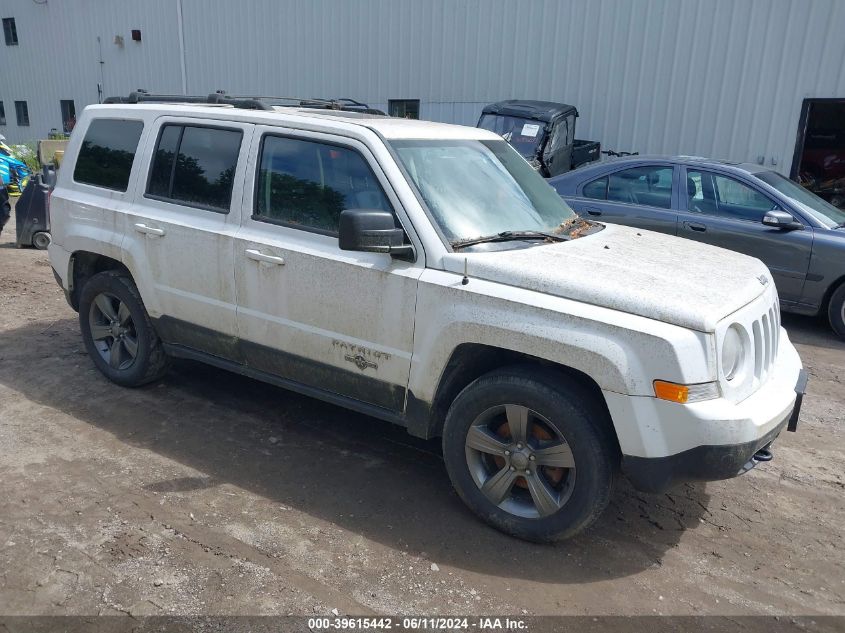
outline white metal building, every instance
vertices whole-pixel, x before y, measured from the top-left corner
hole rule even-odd
[[[417,108],[421,118],[475,125],[483,104],[510,97],[570,102],[580,110],[576,136],[601,141],[604,147],[652,153],[696,154],[771,164],[788,174],[795,153],[805,99],[845,97],[845,0],[239,0],[0,0],[5,42],[0,41],[0,133],[15,143],[45,137],[52,128],[59,129],[86,105],[111,95],[124,95],[139,87],[162,93],[206,94],[222,88],[231,94],[283,95],[356,98],[382,110],[413,114]]]

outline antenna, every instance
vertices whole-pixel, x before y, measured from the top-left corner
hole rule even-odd
[[[469,283],[469,279],[467,273],[467,259],[465,256],[464,267],[464,273],[462,281],[461,280],[462,285],[466,285]]]

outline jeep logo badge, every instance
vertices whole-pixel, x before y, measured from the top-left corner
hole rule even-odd
[[[761,285],[766,286],[769,282],[768,278],[764,275],[761,275],[757,277],[757,278]]]

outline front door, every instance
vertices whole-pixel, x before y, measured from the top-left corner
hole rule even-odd
[[[214,355],[229,358],[236,356],[236,309],[234,285],[234,236],[238,229],[246,159],[253,126],[231,122],[223,126],[211,126],[201,120],[164,118],[159,120],[159,130],[149,138],[154,145],[145,154],[151,162],[149,177],[127,218],[124,248],[145,261],[145,278],[141,280],[152,303],[152,311],[159,319],[157,329],[165,342],[181,344]]]
[[[396,260],[385,254],[340,251],[337,236],[340,212],[346,208],[375,208],[395,212],[399,202],[365,145],[351,139],[341,144],[326,135],[298,131],[280,136],[276,127],[257,131],[252,154],[256,171],[253,194],[245,196],[244,221],[235,244],[238,327],[247,364],[253,369],[270,373],[296,383],[396,412],[403,410],[411,363],[417,283],[424,264]]]
[[[776,283],[781,301],[788,304],[799,302],[810,261],[814,232],[807,226],[802,230],[786,230],[763,225],[762,220],[767,211],[780,209],[776,201],[757,189],[750,183],[721,173],[687,167],[683,179],[686,183],[685,209],[679,213],[678,236],[711,244],[759,258],[768,266]]]

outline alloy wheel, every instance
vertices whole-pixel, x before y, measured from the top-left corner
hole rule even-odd
[[[107,293],[97,295],[91,305],[89,313],[89,326],[94,345],[101,358],[112,368],[118,370],[125,370],[130,368],[134,363],[138,353],[138,338],[135,326],[128,306],[115,296]]]
[[[576,469],[573,453],[565,438],[545,417],[525,406],[508,404],[491,408],[485,411],[474,420],[467,433],[465,449],[467,463],[474,482],[487,499],[496,506],[512,514],[527,518],[542,518],[555,513],[565,505],[571,496],[575,481]]]

